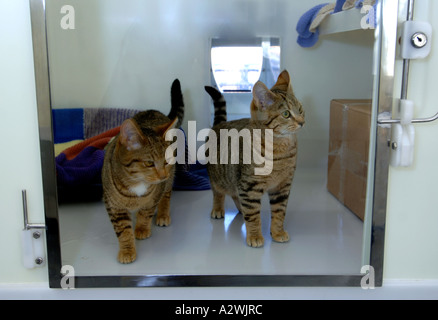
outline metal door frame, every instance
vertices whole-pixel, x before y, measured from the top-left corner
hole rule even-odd
[[[388,143],[392,131],[386,126],[377,125],[377,114],[392,111],[394,96],[394,74],[399,0],[381,0],[378,5],[374,65],[376,72],[375,78],[371,134],[370,151],[375,156],[370,166],[374,173],[369,189],[372,197],[370,200],[372,217],[369,259],[369,265],[373,267],[375,279],[374,285],[378,287],[382,285],[386,210],[390,150]],[[62,266],[60,244],[59,223],[55,168],[54,143],[52,127],[51,101],[46,22],[46,0],[29,0],[30,6],[38,116],[46,229],[49,282],[50,288],[60,288],[62,277],[61,270]],[[360,286],[365,274],[345,275],[153,275],[121,276],[78,276],[74,278],[76,288],[83,287],[133,287],[202,286],[304,286],[308,287],[347,286]]]

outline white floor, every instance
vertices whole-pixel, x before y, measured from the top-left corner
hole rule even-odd
[[[144,240],[136,240],[137,252],[137,261],[128,265],[119,264],[116,260],[118,245],[116,237],[104,207],[101,202],[69,205],[61,205],[59,211],[60,219],[61,247],[63,264],[73,266],[77,276],[100,275],[151,275],[174,274],[276,274],[280,275],[297,274],[359,274],[362,263],[361,257],[363,223],[326,191],[324,173],[307,170],[302,170],[297,172],[290,198],[285,225],[285,229],[289,232],[291,239],[288,243],[273,243],[269,234],[269,203],[267,197],[264,198],[262,210],[263,222],[262,232],[265,237],[265,245],[261,248],[249,248],[245,242],[245,230],[242,215],[238,214],[231,199],[227,199],[225,219],[215,220],[210,218],[212,198],[211,191],[181,191],[173,193],[172,204],[172,224],[168,227],[154,227],[151,238]]]

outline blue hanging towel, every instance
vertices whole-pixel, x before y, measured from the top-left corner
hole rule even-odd
[[[344,3],[345,5],[346,0],[337,0],[336,3],[335,8],[333,13],[336,13],[342,11],[343,9],[342,10]]]
[[[321,9],[329,3],[325,3],[316,6],[312,8],[302,15],[297,24],[296,30],[298,33],[298,37],[297,42],[300,46],[305,47],[311,47],[315,45],[319,37],[319,32],[317,28],[314,32],[310,32],[309,28],[312,22],[315,18]]]

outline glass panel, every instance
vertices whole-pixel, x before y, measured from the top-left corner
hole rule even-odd
[[[74,266],[76,276],[178,275],[357,275],[362,267],[363,216],[367,197],[368,144],[373,86],[372,72],[374,33],[371,29],[325,35],[313,48],[304,48],[297,44],[295,28],[302,14],[321,2],[281,0],[231,1],[171,0],[153,1],[127,0],[61,1],[47,1],[47,28],[58,184],[59,216],[62,264]],[[149,239],[135,240],[137,255],[135,262],[121,265],[117,260],[119,246],[117,236],[102,199],[101,169],[108,144],[117,134],[123,121],[144,110],[155,109],[168,116],[171,106],[170,91],[174,79],[180,80],[185,106],[185,114],[182,124],[188,147],[188,156],[195,157],[203,143],[201,130],[210,128],[212,102],[203,87],[212,85],[210,65],[221,90],[249,91],[259,79],[271,89],[282,70],[288,69],[294,95],[302,104],[305,114],[305,126],[292,135],[300,141],[284,226],[291,240],[280,243],[272,238],[270,232],[271,217],[270,200],[266,193],[261,200],[261,233],[264,238],[264,247],[255,249],[247,246],[245,220],[231,197],[226,197],[224,219],[210,219],[213,201],[206,168],[198,163],[178,166],[171,201],[171,224],[166,227],[153,225]],[[211,39],[232,39],[236,44],[242,39],[263,39],[253,61],[245,46],[226,47],[226,51],[235,50],[228,59],[221,46],[212,46]],[[224,70],[216,60],[225,58],[229,62],[245,66],[245,73],[235,71],[237,81],[219,80]],[[229,112],[248,116],[252,94],[248,92],[246,101],[237,107],[233,99],[225,95]],[[137,193],[146,192],[148,186],[136,184],[133,188]],[[284,175],[291,175],[291,168],[284,171]],[[133,226],[138,221],[132,213]]]
[[[274,85],[280,73],[280,39],[274,37],[241,39],[226,39],[216,38],[211,40],[212,46],[211,52],[212,84],[220,90],[224,96],[227,102],[227,116],[228,120],[235,120],[241,118],[248,118],[250,114],[248,106],[250,105],[252,98],[252,86],[259,80],[271,88]],[[214,116],[214,111],[212,108],[212,119]]]
[[[259,80],[262,69],[263,57],[263,48],[261,47],[215,47],[211,49],[211,54],[213,74],[219,89],[222,92],[230,92],[234,91],[251,92],[253,85]]]

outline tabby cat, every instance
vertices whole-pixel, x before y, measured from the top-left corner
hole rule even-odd
[[[212,129],[217,134],[223,129],[235,129],[239,131],[245,128],[250,130],[259,129],[263,132],[267,129],[272,129],[273,137],[273,169],[269,175],[254,175],[255,164],[224,164],[216,164],[208,163],[207,168],[213,193],[213,208],[211,212],[211,218],[223,218],[225,194],[231,196],[237,208],[243,215],[246,227],[246,243],[252,247],[261,247],[265,243],[261,231],[261,218],[260,213],[262,196],[266,191],[269,195],[271,210],[271,223],[270,230],[273,241],[284,242],[289,241],[289,235],[284,229],[284,222],[290,190],[296,166],[297,156],[297,140],[295,132],[304,125],[304,113],[301,104],[294,95],[289,74],[286,70],[280,74],[276,83],[270,90],[260,80],[253,86],[253,99],[250,106],[251,118],[226,122],[226,102],[221,93],[212,87],[204,87],[213,100],[215,109],[214,125]],[[242,153],[242,143],[240,143],[240,156]],[[218,151],[220,143],[218,138]]]
[[[110,143],[107,147],[102,171],[103,193],[103,198],[105,205],[119,242],[118,262],[123,263],[132,263],[136,258],[135,238],[142,239],[150,237],[152,221],[157,208],[155,224],[159,226],[167,226],[171,223],[170,210],[170,201],[175,168],[166,162],[165,151],[169,144],[164,137],[168,130],[180,126],[184,113],[184,107],[180,84],[177,79],[172,83],[171,94],[171,110],[168,117],[156,110],[151,110],[139,112],[131,119],[125,120],[121,126],[120,133]],[[130,214],[137,212],[135,231],[133,228]]]

